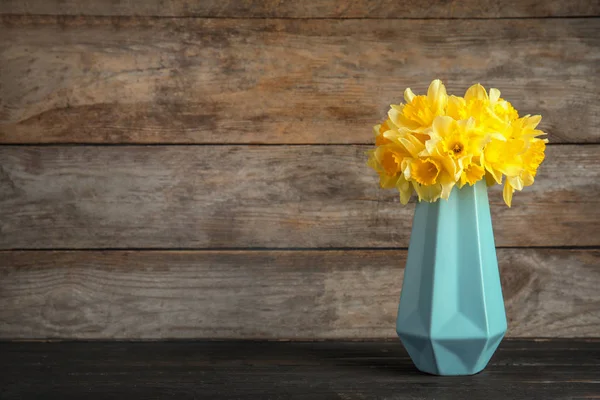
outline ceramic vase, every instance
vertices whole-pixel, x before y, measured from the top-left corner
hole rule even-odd
[[[423,372],[438,375],[471,375],[483,370],[504,336],[507,326],[491,220],[486,183],[483,179],[472,186],[466,185],[462,188],[455,187],[448,200],[441,199],[435,202],[418,202],[416,206],[396,325],[397,332],[416,367]]]

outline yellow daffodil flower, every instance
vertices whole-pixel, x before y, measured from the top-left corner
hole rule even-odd
[[[392,105],[388,113],[388,117],[395,126],[399,128],[403,128],[411,131],[424,141],[428,137],[422,134],[430,128],[436,116],[444,115],[448,100],[445,85],[439,80],[434,80],[430,85],[428,89],[427,95],[415,95],[410,88],[406,89],[404,94],[405,104]]]
[[[488,185],[501,184],[504,179],[503,199],[511,207],[513,193],[533,184],[538,169],[544,158],[546,139],[538,138],[545,133],[537,129],[542,117],[526,115],[520,118],[512,104],[502,98],[499,90],[492,88],[488,93],[482,85],[476,84],[467,89],[463,97],[449,96],[441,80],[435,80],[430,84],[427,95],[415,95],[409,88],[404,91],[405,104],[391,105],[385,122],[374,126],[376,148],[368,152],[369,158],[367,164],[379,174],[381,188],[395,188],[399,191],[401,204],[406,204],[414,191],[420,200],[431,201],[448,198],[454,186],[472,185],[484,178]]]

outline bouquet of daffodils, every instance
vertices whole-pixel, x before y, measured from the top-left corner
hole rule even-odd
[[[439,80],[433,80],[426,95],[416,95],[408,88],[404,94],[405,104],[392,105],[384,122],[374,127],[376,149],[368,151],[368,163],[379,175],[381,188],[395,188],[399,191],[401,204],[407,204],[414,190],[420,200],[434,202],[440,198],[447,199],[456,184],[460,188],[467,184],[471,185],[484,178],[488,185],[501,184],[505,176],[503,198],[507,205],[511,206],[513,192],[533,184],[537,169],[544,159],[546,139],[537,138],[545,132],[535,129],[541,120],[540,115],[519,117],[518,113],[509,102],[500,97],[500,90],[492,88],[489,93],[479,84],[473,85],[466,92],[464,97],[448,96],[444,84]]]

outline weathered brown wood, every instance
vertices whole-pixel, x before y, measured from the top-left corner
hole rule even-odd
[[[365,165],[367,146],[226,146],[5,146],[0,148],[0,248],[130,248],[334,247],[408,247],[414,205],[400,206],[397,192],[379,188],[377,175]],[[600,216],[600,145],[561,145],[547,148],[547,156],[534,185],[515,195],[512,209],[504,205],[499,185],[489,191],[497,246],[600,246],[598,231]]]
[[[399,102],[406,86],[422,92],[436,76],[447,82],[450,91],[461,95],[472,82],[500,88],[522,113],[541,113],[544,117],[541,127],[550,133],[551,142],[598,142],[600,138],[600,25],[596,19],[437,20],[327,20],[183,19],[3,16],[0,31],[0,143],[80,142],[106,143],[369,143],[372,139],[371,127],[384,116],[391,102]]]
[[[395,321],[406,254],[405,250],[344,251],[52,251],[0,252],[0,338],[74,338],[78,339],[187,338],[356,338],[395,338]],[[514,337],[579,337],[600,335],[600,250],[499,249],[498,254],[509,323],[508,335]]]
[[[480,0],[446,1],[434,0],[384,0],[380,1],[358,0],[267,1],[261,0],[173,0],[166,2],[158,0],[132,0],[124,1],[98,0],[92,1],[70,0],[3,0],[0,6],[0,14],[92,15],[119,16],[141,15],[146,16],[256,17],[315,18],[466,18],[523,17],[600,16],[600,6],[597,1],[581,0],[562,1],[554,0],[543,1],[531,0],[507,0],[500,2],[493,0],[484,1]]]

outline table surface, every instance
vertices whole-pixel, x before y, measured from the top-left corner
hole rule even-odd
[[[0,399],[57,398],[116,398],[275,399],[527,399],[600,399],[600,339],[584,340],[505,340],[483,372],[474,376],[460,377],[438,377],[420,373],[413,365],[399,341],[346,342],[336,341],[306,342],[256,341],[92,342],[0,342]]]

